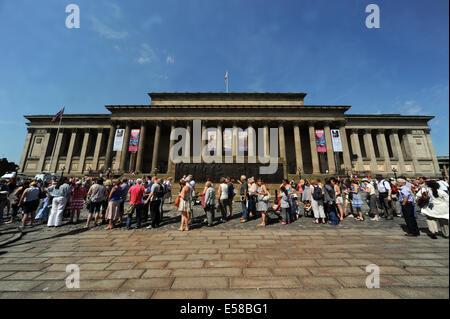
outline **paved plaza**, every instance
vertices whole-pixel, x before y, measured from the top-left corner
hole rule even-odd
[[[209,228],[202,226],[204,215],[201,206],[195,206],[192,230],[188,232],[177,232],[180,219],[177,212],[170,211],[171,206],[165,205],[166,211],[163,226],[154,230],[127,230],[124,226],[110,231],[103,231],[105,225],[82,231],[87,211],[82,211],[82,222],[75,225],[66,225],[55,229],[40,225],[25,230],[21,238],[0,247],[0,298],[223,298],[256,299],[277,298],[395,298],[449,298],[449,241],[441,237],[434,241],[426,235],[426,221],[421,215],[418,220],[422,235],[416,238],[406,238],[402,229],[404,219],[397,217],[390,221],[373,222],[368,219],[358,222],[348,218],[338,226],[312,224],[313,219],[303,217],[289,225],[271,224],[264,228],[257,227],[259,219],[243,224],[239,222],[240,202],[234,205],[236,215],[228,222]],[[66,266],[74,263],[80,268],[80,288],[66,288]],[[366,288],[366,266],[370,264],[378,265],[380,272],[380,288]],[[15,225],[0,225],[0,241],[4,242],[16,233]]]

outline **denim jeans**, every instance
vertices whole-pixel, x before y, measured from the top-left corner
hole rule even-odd
[[[248,201],[247,199],[248,206],[246,214],[247,213],[252,212],[254,215],[255,213],[255,211],[253,205],[254,207],[254,201],[252,197],[249,197]]]
[[[135,228],[139,228],[141,225],[141,220],[142,204],[137,204],[132,211],[128,214],[126,222],[126,225],[127,229],[131,228],[132,216],[134,211],[136,211],[136,224]]]
[[[247,212],[247,202],[248,201],[244,200],[241,202],[242,206],[242,218],[246,220],[248,219]]]

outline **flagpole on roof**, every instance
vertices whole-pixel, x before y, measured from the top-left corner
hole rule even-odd
[[[55,138],[53,147],[50,162],[49,171],[50,173],[52,165],[55,149],[56,145],[59,135],[60,128],[63,115],[65,106],[57,115],[58,117],[59,113],[61,113],[59,117],[59,122],[57,131],[56,136]],[[57,166],[56,164],[55,173],[57,172]]]
[[[226,71],[225,77],[226,89],[226,93],[228,93],[228,71]]]

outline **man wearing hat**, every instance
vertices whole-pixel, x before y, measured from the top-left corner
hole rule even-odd
[[[414,209],[413,205],[414,201],[414,196],[410,188],[406,184],[406,180],[402,179],[398,179],[397,182],[400,188],[399,193],[399,201],[401,205],[403,216],[405,220],[407,228],[407,233],[405,236],[413,237],[421,235],[420,234],[415,215],[414,214]]]
[[[379,194],[379,198],[383,211],[384,209],[385,218],[389,220],[393,220],[393,214],[392,203],[391,192],[392,192],[390,184],[387,180],[383,179],[382,175],[377,174],[375,177],[377,181],[377,187]]]

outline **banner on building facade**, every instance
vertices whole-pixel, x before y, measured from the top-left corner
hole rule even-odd
[[[244,152],[248,151],[248,131],[246,128],[245,130],[239,131],[239,152]]]
[[[120,151],[122,150],[123,142],[125,131],[125,129],[116,129],[115,136],[114,140],[113,151]]]
[[[138,146],[140,138],[140,129],[132,129],[131,131],[129,145],[129,151],[132,152],[137,152],[138,150]]]
[[[315,132],[316,141],[317,151],[320,152],[326,152],[326,145],[325,134],[323,129],[316,129]]]
[[[207,142],[208,140],[207,146],[207,150],[210,151],[216,151],[217,147],[217,129],[215,128],[211,128],[207,130]]]
[[[233,131],[231,128],[226,128],[224,131],[223,135],[224,145],[224,151],[227,152],[231,152],[232,150]]]
[[[343,152],[341,138],[339,129],[331,129],[331,133],[333,148],[334,152]]]

